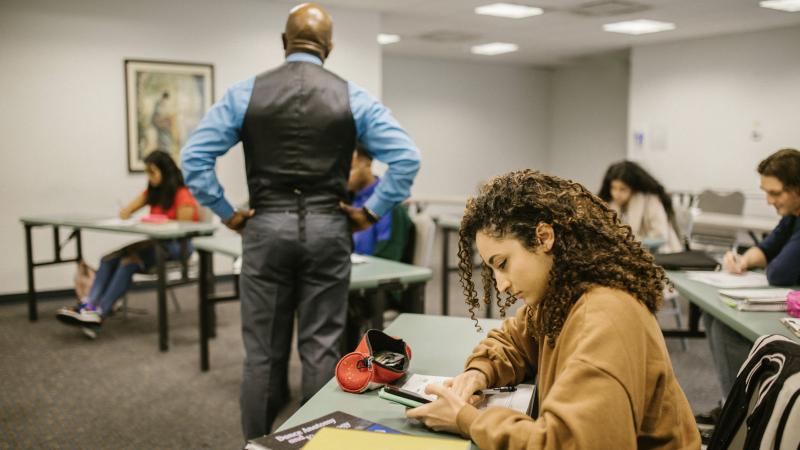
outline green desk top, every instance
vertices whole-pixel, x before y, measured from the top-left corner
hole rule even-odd
[[[719,300],[718,288],[702,283],[688,279],[687,274],[681,271],[667,271],[667,275],[679,292],[689,300],[705,311],[737,331],[749,340],[754,341],[761,335],[770,334],[780,334],[800,342],[778,319],[788,315],[784,312],[745,312],[736,310]]]
[[[50,225],[124,233],[144,235],[154,239],[173,239],[194,236],[212,235],[217,228],[215,224],[186,221],[172,221],[162,224],[143,223],[136,220],[124,221],[100,215],[78,214],[68,214],[56,215],[50,215],[21,217],[20,221],[27,225]]]
[[[432,278],[432,272],[430,268],[411,265],[374,257],[365,257],[368,262],[352,265],[350,290],[374,288],[386,283],[397,282],[405,284],[426,282]],[[222,254],[235,258],[240,256],[242,252],[241,238],[237,236],[215,236],[193,239],[193,244],[196,249]]]
[[[410,372],[431,375],[454,376],[462,372],[464,363],[476,344],[485,337],[488,330],[500,326],[501,320],[479,319],[485,332],[479,334],[474,327],[474,323],[468,318],[410,314],[401,314],[385,331],[390,335],[403,338],[412,349]],[[343,392],[333,378],[315,395],[279,428],[284,429],[292,427],[334,411],[340,410],[410,434],[446,437],[453,436],[431,432],[418,424],[412,423],[405,417],[405,407],[380,399],[376,390],[360,394]]]

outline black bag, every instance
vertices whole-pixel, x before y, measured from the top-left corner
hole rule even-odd
[[[716,270],[719,264],[716,260],[703,251],[693,250],[683,252],[656,254],[654,255],[655,263],[667,270]]]
[[[767,335],[759,338],[751,350],[748,358],[740,369],[731,392],[729,393],[707,450],[737,450],[766,448],[779,450],[800,448],[800,344],[780,335]]]

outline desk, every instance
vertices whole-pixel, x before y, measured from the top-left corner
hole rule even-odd
[[[36,267],[58,264],[76,262],[82,259],[82,250],[81,229],[141,235],[155,242],[178,239],[184,241],[195,236],[211,235],[216,229],[215,225],[207,223],[172,221],[166,224],[124,223],[96,215],[65,214],[65,215],[29,216],[19,218],[25,227],[26,245],[26,262],[28,282],[29,321],[36,321],[38,317],[34,272]],[[165,265],[166,255],[161,245],[156,245],[156,262],[158,311],[159,347],[162,352],[168,350],[168,339],[166,293],[167,282]],[[38,226],[49,226],[53,228],[54,260],[33,262],[32,229]],[[72,258],[62,259],[61,252],[65,245],[74,238],[76,245],[76,256]],[[60,227],[70,228],[73,230],[64,243],[61,242]]]
[[[425,283],[432,278],[432,272],[429,268],[410,265],[374,257],[366,257],[367,263],[353,264],[351,272],[350,291],[361,291],[368,297],[372,308],[371,327],[379,329],[383,329],[383,313],[385,309],[385,294],[387,290],[406,289],[411,290],[412,304],[408,306],[411,312],[424,313]],[[209,369],[208,340],[214,333],[213,316],[213,307],[217,302],[239,300],[238,283],[235,283],[233,294],[223,295],[212,294],[213,272],[212,257],[215,252],[234,258],[241,256],[242,252],[241,238],[237,236],[216,236],[192,240],[193,244],[200,257],[199,307],[200,319],[200,359],[202,372]]]
[[[463,371],[464,363],[476,344],[485,337],[489,330],[500,326],[501,320],[481,319],[479,321],[484,331],[480,333],[476,332],[473,320],[465,318],[410,314],[401,314],[385,331],[390,335],[402,337],[412,349],[412,357],[409,370],[413,373],[447,376],[455,376]],[[335,380],[333,378],[278,429],[282,430],[292,427],[334,411],[338,410],[379,423],[405,433],[441,437],[456,437],[450,435],[432,432],[419,425],[409,423],[405,416],[405,407],[380,399],[375,390],[360,394],[347,393],[341,390]]]
[[[693,304],[735,330],[749,340],[754,341],[760,336],[768,334],[780,334],[800,343],[799,339],[777,320],[788,315],[784,312],[749,312],[739,311],[728,306],[719,300],[718,288],[702,283],[688,279],[686,273],[681,271],[667,271],[667,275],[677,290]],[[693,331],[698,333],[699,313],[694,321],[690,310],[690,333]]]
[[[778,223],[780,219],[779,217],[767,218],[769,217],[750,217],[746,216],[720,213],[701,212],[692,218],[692,226],[699,225],[726,231],[747,231],[753,240],[757,243],[756,233],[768,233],[772,231]]]

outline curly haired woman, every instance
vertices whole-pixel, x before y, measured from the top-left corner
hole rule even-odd
[[[441,386],[429,385],[427,392],[438,396],[437,401],[406,412],[435,430],[457,433],[472,439],[481,449],[700,449],[700,437],[689,405],[675,377],[661,331],[655,317],[667,280],[663,271],[606,204],[579,184],[526,169],[497,177],[483,186],[478,196],[468,202],[460,231],[459,252],[461,281],[473,320],[480,303],[472,279],[472,245],[474,241],[482,259],[483,302],[489,304],[491,285],[495,286],[501,314],[519,298],[525,302],[514,317],[506,319],[500,329],[492,330],[467,359],[465,372]],[[537,420],[506,408],[475,409],[473,394],[481,389],[517,384],[537,371],[540,409]]]

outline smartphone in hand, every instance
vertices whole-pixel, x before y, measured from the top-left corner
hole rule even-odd
[[[379,391],[379,397],[412,408],[418,407],[431,402],[431,400],[411,391],[405,390],[391,385],[387,385]]]

